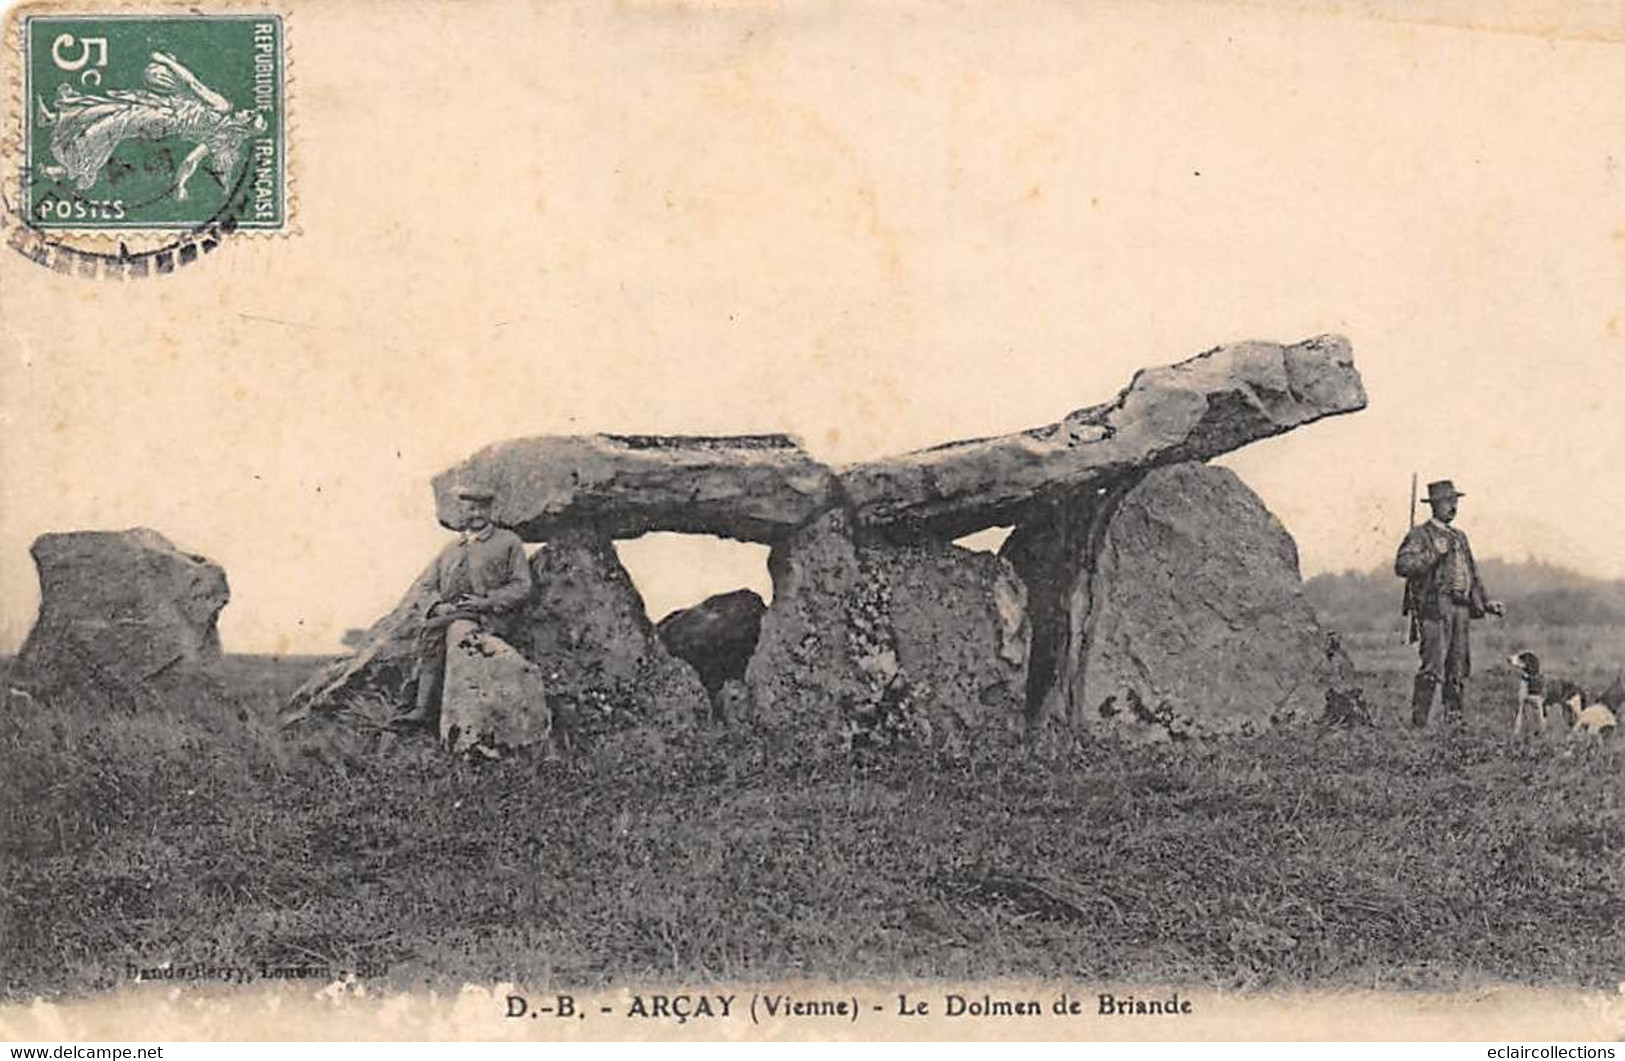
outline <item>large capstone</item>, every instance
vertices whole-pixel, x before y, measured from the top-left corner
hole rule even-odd
[[[1346,338],[1322,336],[1289,345],[1254,340],[1218,347],[1182,362],[1139,371],[1113,401],[1076,410],[1058,422],[1005,436],[949,442],[929,449],[831,469],[813,459],[789,436],[544,436],[500,442],[479,451],[433,480],[438,519],[450,528],[461,521],[458,487],[475,484],[494,492],[494,517],[531,542],[550,540],[562,531],[590,529],[608,538],[631,538],[653,531],[693,533],[774,544],[834,507],[846,508],[855,532],[867,538],[949,541],[986,528],[1023,522],[1032,508],[1167,464],[1205,460],[1320,419],[1363,409],[1367,399]]]
[[[444,526],[457,527],[461,518],[456,488],[473,483],[494,491],[494,518],[529,542],[550,541],[562,533],[589,528],[608,538],[631,538],[653,531],[696,533],[754,542],[774,541],[832,504],[833,478],[828,468],[812,459],[794,439],[781,435],[714,437],[591,435],[519,438],[489,446],[436,477],[433,484],[439,519]]]
[[[1076,411],[1057,423],[1001,437],[958,442],[840,469],[839,480],[859,531],[901,538],[922,537],[951,539],[994,526],[1021,523],[1032,505],[1062,493],[1086,491],[1161,465],[1209,458],[1331,415],[1357,411],[1367,400],[1346,339],[1324,336],[1288,346],[1253,341],[1220,347],[1180,363],[1140,371],[1114,401]]]
[[[768,728],[830,730],[883,739],[905,737],[938,745],[961,745],[987,732],[1016,733],[1022,728],[1029,632],[1024,587],[1005,560],[948,543],[856,542],[843,511],[832,511],[773,549],[769,562],[774,591],[746,677],[759,722]]]
[[[1302,588],[1295,543],[1259,499],[1232,471],[1186,462],[1057,503],[1013,532],[1003,550],[1030,587],[1035,643],[1030,696],[1037,712],[1083,729],[1151,740],[1264,730],[1277,723],[1312,720],[1323,709],[1327,682],[1325,638]]]
[[[144,528],[121,531],[87,531],[41,535],[30,548],[40,581],[41,600],[38,617],[21,650],[18,665],[46,685],[58,679],[113,687],[139,685],[162,676],[198,670],[221,656],[217,620],[230,595],[225,572],[213,560],[181,550],[156,531]]]

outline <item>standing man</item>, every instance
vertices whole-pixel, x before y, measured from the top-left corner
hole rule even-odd
[[[496,526],[490,517],[494,492],[483,487],[465,486],[454,491],[463,504],[463,526],[458,540],[446,546],[416,585],[428,600],[418,645],[416,707],[397,719],[397,725],[429,725],[438,713],[445,668],[447,629],[455,619],[478,621],[481,628],[501,638],[508,615],[531,595],[533,580],[521,540],[513,531]]]
[[[1488,614],[1505,615],[1502,603],[1487,599],[1466,535],[1452,526],[1461,496],[1449,479],[1428,483],[1426,501],[1431,508],[1432,518],[1410,530],[1399,548],[1394,572],[1407,580],[1402,613],[1411,616],[1410,641],[1420,641],[1420,669],[1414,680],[1412,700],[1412,725],[1425,727],[1436,689],[1442,684],[1441,700],[1447,722],[1460,724],[1465,682],[1471,671],[1469,631],[1470,621]]]

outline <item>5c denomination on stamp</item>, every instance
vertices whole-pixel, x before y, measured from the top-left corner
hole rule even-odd
[[[198,231],[227,222],[232,230],[279,230],[288,223],[283,22],[278,14],[266,13],[176,14],[32,15],[24,17],[24,151],[21,205],[27,226],[41,231]]]

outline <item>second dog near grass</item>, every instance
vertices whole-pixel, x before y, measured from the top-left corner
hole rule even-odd
[[[1606,691],[1594,697],[1572,681],[1543,673],[1540,657],[1532,651],[1522,650],[1509,657],[1507,662],[1517,675],[1518,685],[1513,735],[1520,738],[1526,731],[1526,722],[1545,733],[1550,715],[1555,711],[1563,711],[1563,719],[1572,734],[1583,734],[1600,740],[1618,732],[1618,712],[1625,699],[1625,683],[1618,675]]]

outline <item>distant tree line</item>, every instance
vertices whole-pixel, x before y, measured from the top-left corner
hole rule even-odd
[[[1491,558],[1480,561],[1480,574],[1492,597],[1506,602],[1510,620],[1555,626],[1625,625],[1625,580],[1594,579],[1549,563],[1534,561],[1517,563]],[[1366,572],[1349,571],[1316,575],[1305,582],[1306,592],[1326,626],[1345,631],[1394,629],[1398,624],[1404,583],[1385,567]]]

